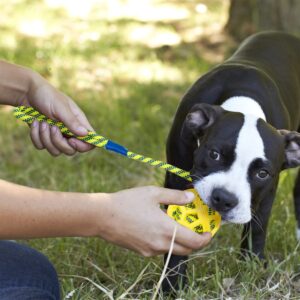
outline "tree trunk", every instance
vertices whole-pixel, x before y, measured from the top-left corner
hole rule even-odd
[[[231,0],[230,4],[229,13],[229,18],[225,28],[226,31],[237,40],[241,40],[245,37],[257,31],[255,18],[255,14],[257,10],[257,0]]]
[[[237,40],[243,39],[248,35],[258,31],[267,30],[280,30],[298,34],[300,34],[300,1],[298,0],[231,0],[229,14],[229,19],[224,29]]]

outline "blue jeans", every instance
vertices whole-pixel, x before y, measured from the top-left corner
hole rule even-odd
[[[59,300],[60,298],[58,277],[54,268],[47,258],[42,254],[35,250],[26,246],[14,242],[6,241],[0,241],[0,300]]]

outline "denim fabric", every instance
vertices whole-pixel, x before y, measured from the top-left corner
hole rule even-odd
[[[58,277],[54,268],[47,258],[42,254],[35,250],[23,245],[9,241],[0,241],[0,300],[59,300],[60,298]]]

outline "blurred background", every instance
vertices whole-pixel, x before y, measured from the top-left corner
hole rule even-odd
[[[201,1],[123,0],[14,0],[8,1],[0,0],[0,59],[29,67],[40,73],[56,87],[74,99],[82,107],[96,131],[122,144],[132,150],[159,159],[165,160],[165,142],[177,105],[187,89],[197,78],[228,57],[245,37],[255,32],[268,29],[284,30],[296,34],[300,34],[300,1],[286,0],[205,0]],[[300,268],[300,258],[294,232],[295,224],[291,189],[293,185],[294,172],[282,174],[278,193],[268,234],[267,253],[270,262],[266,269],[259,261],[240,261],[238,256],[241,227],[233,226],[224,226],[209,247],[192,255],[189,267],[189,289],[181,293],[182,299],[297,299],[300,288],[299,274]],[[30,186],[54,190],[86,192],[112,192],[125,188],[147,184],[163,185],[164,172],[100,150],[70,158],[66,157],[52,158],[46,153],[35,150],[31,144],[27,127],[14,119],[10,107],[1,107],[0,112],[0,178]],[[97,239],[58,239],[25,241],[48,255],[58,269],[62,285],[63,299],[150,299],[162,270],[162,258],[146,259]]]

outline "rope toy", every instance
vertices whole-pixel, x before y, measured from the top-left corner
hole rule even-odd
[[[118,153],[131,159],[146,163],[152,166],[160,168],[177,175],[191,182],[192,178],[190,177],[190,173],[167,163],[129,151],[125,147],[110,140],[100,135],[95,132],[89,131],[87,135],[82,137],[74,135],[62,122],[55,121],[46,117],[36,110],[31,107],[19,106],[14,111],[14,116],[19,119],[30,125],[36,120],[40,122],[46,122],[52,126],[57,126],[63,134],[69,137],[74,137],[80,140],[93,145],[97,147],[104,148],[107,150]]]
[[[50,119],[33,108],[31,107],[20,106],[15,108],[13,113],[15,117],[30,125],[36,120],[40,122],[46,122],[51,126],[57,126],[63,135],[70,137],[74,137],[80,140],[93,145],[119,154],[134,160],[145,163],[158,168],[165,170],[178,176],[188,181],[193,182],[189,172],[176,167],[168,163],[138,154],[130,151],[125,147],[106,138],[90,130],[86,136],[76,136],[61,122]],[[167,211],[168,215],[174,219],[179,223],[199,233],[206,232],[211,232],[213,236],[220,227],[221,218],[219,214],[206,206],[200,198],[195,190],[191,188],[191,191],[195,194],[196,198],[192,203],[184,206],[170,205]]]

